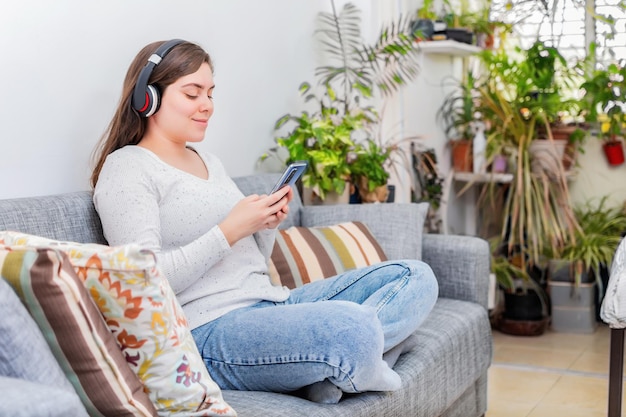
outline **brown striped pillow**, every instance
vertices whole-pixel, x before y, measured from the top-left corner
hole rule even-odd
[[[89,415],[124,416],[156,416],[157,412],[138,377],[130,368],[102,316],[83,283],[76,274],[66,254],[58,249],[12,248],[0,245],[0,274],[14,289],[35,320],[55,357],[81,399]]]
[[[270,275],[274,284],[295,288],[311,282],[330,277],[352,269],[366,266],[387,260],[386,255],[366,225],[360,222],[347,222],[331,226],[319,227],[293,227],[278,231],[269,264]]]

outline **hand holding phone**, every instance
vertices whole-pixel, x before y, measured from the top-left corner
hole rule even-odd
[[[293,188],[296,182],[304,172],[309,164],[305,161],[297,161],[292,163],[286,168],[281,177],[275,185],[270,192],[270,194],[274,193],[282,188],[287,185],[291,186]]]

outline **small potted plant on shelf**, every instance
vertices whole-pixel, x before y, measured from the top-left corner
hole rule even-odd
[[[599,129],[597,135],[603,142],[603,148],[609,164],[613,166],[619,166],[624,162],[623,139],[626,128],[626,65],[612,63],[605,68],[593,71],[589,79],[582,84],[581,88],[585,91],[584,98],[587,112],[587,121],[597,124]]]
[[[460,172],[473,172],[472,145],[472,140],[474,136],[472,129],[472,123],[476,121],[477,111],[475,101],[475,80],[471,72],[468,72],[464,80],[455,85],[453,90],[447,95],[437,113],[437,119],[441,124],[451,146],[452,164],[455,171]]]

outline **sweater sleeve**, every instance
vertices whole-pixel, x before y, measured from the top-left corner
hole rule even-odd
[[[159,266],[167,277],[175,293],[182,291],[199,279],[216,263],[232,250],[220,228],[216,225],[197,238],[182,246],[167,250],[162,250],[159,201],[160,193],[154,182],[150,180],[148,170],[142,169],[140,164],[127,158],[110,157],[104,163],[94,193],[94,203],[101,220],[105,238],[111,246],[136,243],[155,252]]]
[[[266,229],[253,234],[258,247],[265,258],[266,262],[268,262],[273,250],[274,244],[275,243],[276,229]]]

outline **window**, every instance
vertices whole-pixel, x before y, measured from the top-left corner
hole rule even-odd
[[[626,2],[622,0],[492,0],[492,17],[513,24],[514,31],[522,48],[527,48],[537,39],[557,47],[567,59],[584,58],[587,46],[594,41],[598,46],[596,52],[598,63],[601,64],[626,58]]]

